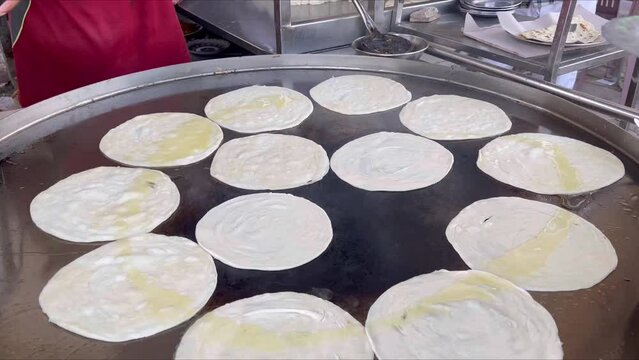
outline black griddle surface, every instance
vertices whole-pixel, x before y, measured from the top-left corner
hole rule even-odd
[[[478,150],[492,139],[439,142],[456,157],[451,172],[440,182],[427,188],[408,192],[369,192],[352,187],[330,172],[318,183],[283,191],[311,200],[326,211],[333,223],[334,237],[328,249],[312,262],[291,270],[267,272],[234,269],[216,260],[219,277],[217,289],[207,305],[194,319],[150,338],[116,344],[87,339],[48,323],[36,300],[42,287],[61,267],[98,246],[64,242],[42,232],[30,220],[29,203],[38,193],[71,174],[95,167],[117,165],[99,153],[98,142],[108,130],[137,115],[154,112],[181,111],[203,115],[203,108],[210,98],[240,87],[257,84],[291,87],[308,96],[311,87],[330,77],[355,73],[341,70],[278,70],[235,74],[198,80],[193,89],[162,97],[121,108],[114,102],[111,109],[45,138],[1,165],[3,183],[0,196],[0,358],[164,358],[172,356],[183,333],[202,314],[231,301],[267,292],[294,291],[316,295],[331,301],[349,312],[363,323],[370,305],[388,288],[411,277],[440,269],[463,270],[468,268],[445,239],[444,231],[448,223],[461,209],[475,201],[496,196],[517,196],[559,205],[563,203],[582,203],[571,210],[593,223],[609,237],[619,256],[619,267],[604,281],[588,290],[554,293],[533,292],[533,297],[548,309],[557,322],[567,358],[634,358],[639,356],[639,265],[639,190],[637,165],[595,138],[540,109],[534,109],[498,96],[442,81],[392,75],[382,75],[400,82],[412,92],[413,99],[432,94],[455,94],[489,101],[501,107],[513,121],[513,128],[507,133],[542,132],[573,137],[611,151],[624,161],[627,174],[622,180],[593,194],[577,199],[538,195],[500,183],[481,172],[475,165]],[[234,188],[209,177],[210,158],[186,167],[162,170],[177,184],[181,194],[181,204],[175,214],[154,232],[162,234],[183,236],[194,240],[195,224],[209,209],[236,196],[256,192]],[[368,115],[348,116],[334,113],[314,103],[315,109],[311,116],[299,126],[278,133],[302,136],[321,144],[329,154],[353,139],[379,131],[409,132],[398,119],[400,108]],[[243,135],[224,129],[224,142]]]

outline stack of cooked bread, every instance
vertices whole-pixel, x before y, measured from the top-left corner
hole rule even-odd
[[[582,43],[585,44],[595,42],[602,34],[597,30],[593,24],[587,21],[580,15],[577,15],[573,17],[571,24],[576,24],[576,29],[568,34],[566,42],[568,44]],[[530,30],[523,32],[519,35],[525,39],[549,43],[553,41],[555,34],[556,26],[554,25],[540,29]]]

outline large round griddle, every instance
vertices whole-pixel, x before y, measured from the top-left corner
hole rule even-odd
[[[533,292],[533,296],[550,311],[557,322],[567,358],[635,358],[639,356],[639,142],[637,138],[589,112],[566,101],[534,89],[489,76],[409,61],[349,56],[303,55],[254,57],[185,64],[122,77],[68,93],[28,108],[0,122],[0,157],[11,156],[1,164],[0,217],[0,358],[171,358],[182,335],[194,320],[147,339],[115,344],[86,339],[48,323],[38,304],[38,296],[45,283],[63,266],[97,246],[63,242],[38,230],[29,217],[29,203],[39,192],[71,174],[101,165],[115,165],[98,151],[98,142],[109,129],[139,114],[167,111],[185,111],[202,115],[205,104],[212,97],[240,87],[257,84],[287,86],[308,95],[310,88],[329,77],[356,73],[377,74],[399,81],[417,97],[434,94],[453,94],[487,100],[501,107],[514,121],[510,133],[541,132],[569,136],[612,151],[624,161],[627,175],[620,181],[593,194],[568,198],[538,195],[502,184],[482,173],[475,165],[478,150],[491,139],[439,142],[453,153],[456,159],[450,174],[436,185],[420,190],[398,193],[362,191],[347,184],[330,172],[321,182],[285,191],[312,200],[326,211],[334,224],[334,241],[323,255],[306,265],[287,271],[265,272],[233,269],[216,260],[219,276],[218,287],[203,313],[235,300],[266,292],[297,291],[316,295],[336,303],[363,322],[372,302],[389,287],[416,275],[440,269],[458,270],[467,268],[445,238],[444,231],[449,221],[464,207],[477,200],[495,196],[518,196],[566,206],[597,226],[609,237],[619,256],[619,267],[603,282],[588,290],[554,293]],[[190,166],[164,170],[176,183],[183,197],[178,211],[155,232],[194,238],[195,224],[210,208],[249,191],[234,188],[209,177],[210,158]],[[378,131],[409,132],[398,120],[399,108],[370,115],[348,116],[337,114],[316,105],[311,117],[299,126],[279,133],[303,136],[323,145],[329,155],[348,141]],[[224,142],[243,135],[224,129]]]

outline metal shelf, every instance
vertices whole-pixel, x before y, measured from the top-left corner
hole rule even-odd
[[[473,57],[480,57],[490,59],[511,66],[516,69],[543,75],[548,80],[562,74],[602,64],[627,56],[626,52],[610,44],[577,49],[571,48],[564,48],[562,58],[554,67],[549,65],[549,61],[552,54],[531,58],[525,58],[496,48],[467,37],[463,35],[462,31],[465,15],[459,11],[455,0],[433,2],[429,4],[401,8],[402,12],[401,22],[394,21],[391,28],[395,31],[409,33],[423,37],[432,43],[450,48],[456,52],[463,52]],[[406,21],[410,12],[426,5],[437,7],[440,12],[441,16],[437,21],[430,23],[410,23]],[[485,18],[475,17],[477,24],[482,27],[498,24],[498,20],[494,18]]]

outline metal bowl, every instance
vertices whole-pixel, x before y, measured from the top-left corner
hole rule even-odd
[[[423,51],[427,49],[429,45],[427,41],[420,37],[412,35],[397,33],[389,33],[403,38],[409,41],[412,45],[410,51],[402,53],[394,54],[384,54],[369,52],[361,49],[361,43],[367,36],[360,37],[356,39],[352,42],[351,46],[357,54],[390,58],[397,58],[415,60],[419,59],[423,52]]]

